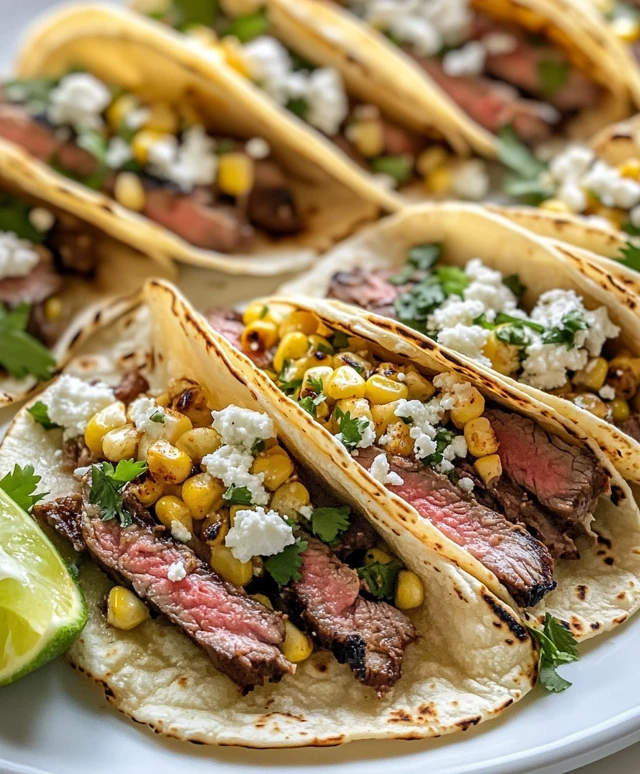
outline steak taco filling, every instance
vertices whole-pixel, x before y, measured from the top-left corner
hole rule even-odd
[[[269,144],[259,136],[246,141],[235,138],[213,136],[206,131],[196,111],[186,104],[175,106],[160,102],[147,103],[134,94],[110,86],[89,73],[73,71],[57,79],[35,78],[6,83],[0,104],[0,135],[74,180],[114,198],[124,208],[143,215],[196,247],[228,253],[245,248],[257,230],[275,236],[296,234],[302,227],[287,177],[271,156]]]
[[[414,507],[416,511],[490,570],[522,606],[536,605],[554,586],[554,560],[579,558],[575,537],[590,532],[597,499],[610,490],[606,473],[593,455],[547,432],[530,418],[489,404],[479,390],[459,374],[450,371],[428,376],[411,365],[401,365],[381,359],[362,339],[331,330],[315,314],[276,303],[267,305],[259,302],[248,307],[242,318],[223,312],[206,313],[210,324],[269,374],[279,387],[339,440],[353,456],[378,481]]]
[[[151,392],[143,376],[129,374],[115,390],[102,383],[89,384],[65,374],[49,390],[34,417],[46,417],[48,424],[64,428],[63,459],[67,470],[75,469],[80,491],[37,506],[35,512],[77,549],[85,551],[117,584],[108,595],[107,623],[121,629],[131,629],[149,617],[149,608],[164,615],[202,648],[215,666],[246,691],[289,674],[317,648],[329,649],[340,663],[347,664],[357,680],[383,695],[400,679],[404,652],[418,634],[402,610],[419,607],[424,601],[423,582],[382,544],[376,532],[347,506],[312,498],[313,487],[277,438],[273,422],[267,415],[233,405],[211,412],[204,390],[195,382],[183,380],[170,383],[165,393]]]

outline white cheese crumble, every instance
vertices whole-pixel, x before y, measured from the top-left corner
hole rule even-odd
[[[605,384],[599,391],[599,395],[602,399],[607,401],[614,400],[616,395],[615,390],[611,385]]]
[[[49,98],[50,102],[47,112],[48,119],[55,125],[68,125],[72,127],[78,132],[100,129],[103,125],[102,114],[111,103],[112,95],[106,85],[89,73],[72,73],[62,78],[58,85],[50,94]]]
[[[390,465],[386,454],[382,453],[375,457],[369,469],[371,476],[379,482],[384,485],[388,484],[398,486],[404,484],[404,480],[396,473],[390,470]]]
[[[43,207],[35,207],[30,210],[28,217],[31,225],[39,231],[45,233],[51,230],[55,224],[56,220],[55,215],[49,210]]]
[[[261,506],[253,510],[240,510],[236,513],[233,526],[229,531],[225,539],[225,545],[230,548],[234,557],[243,563],[257,556],[271,556],[279,553],[286,547],[295,543],[292,528],[273,510],[266,511]]]
[[[298,511],[299,515],[300,515],[307,520],[311,519],[314,509],[312,505],[306,505],[301,507]]]
[[[148,171],[159,178],[173,182],[184,192],[191,192],[196,186],[212,186],[216,179],[218,166],[218,158],[215,152],[215,141],[207,135],[203,126],[197,124],[184,132],[180,143],[175,136],[168,136],[151,145],[148,154]]]
[[[245,149],[247,155],[256,160],[261,160],[266,158],[271,154],[271,149],[267,141],[260,137],[255,137],[246,142]]]
[[[212,412],[213,422],[213,427],[220,435],[223,443],[241,447],[250,451],[257,440],[267,440],[276,437],[275,427],[270,417],[263,413],[231,405],[222,410]]]
[[[115,402],[112,389],[105,383],[90,384],[80,379],[64,374],[51,387],[46,395],[48,413],[52,422],[64,427],[64,439],[76,437],[83,434],[88,421],[98,412]]]
[[[467,492],[473,491],[474,487],[474,482],[471,478],[467,477],[461,477],[457,483],[460,488]]]
[[[463,161],[455,165],[452,170],[451,189],[452,193],[457,197],[473,201],[481,201],[487,198],[490,187],[490,180],[486,165],[481,159],[470,159],[472,160]]]
[[[187,575],[185,567],[182,562],[178,561],[173,563],[169,566],[167,575],[167,579],[173,582],[178,582],[184,579]]]
[[[179,521],[175,519],[171,521],[171,532],[172,536],[175,540],[179,542],[186,543],[191,540],[192,536],[189,530]]]
[[[246,487],[251,494],[251,502],[257,505],[266,505],[269,501],[269,496],[263,485],[264,473],[252,474],[250,470],[255,459],[250,452],[240,447],[224,445],[213,453],[204,457],[202,461],[202,467],[214,477],[220,479],[227,488],[234,485],[238,488]]]
[[[14,232],[0,232],[0,280],[13,277],[24,277],[30,274],[40,260],[38,252],[30,242],[20,239]]]
[[[140,396],[131,403],[128,410],[130,420],[132,421],[138,431],[147,435],[150,439],[157,440],[161,438],[165,429],[164,422],[155,421],[150,418],[159,413],[164,419],[165,415],[164,409],[158,406],[154,398],[146,396]]]
[[[111,169],[119,169],[133,158],[133,153],[131,147],[125,140],[120,137],[114,137],[110,139],[107,149],[106,156],[107,166]]]
[[[445,54],[442,61],[442,66],[445,73],[452,77],[474,76],[482,73],[486,62],[486,51],[484,45],[479,41],[470,41],[460,48],[452,50]]]
[[[460,353],[485,365],[491,365],[491,361],[483,355],[483,350],[489,337],[489,331],[477,325],[467,326],[459,324],[455,326],[439,332],[437,339],[439,343]]]

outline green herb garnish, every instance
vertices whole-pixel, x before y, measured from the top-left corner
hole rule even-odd
[[[24,239],[34,244],[41,244],[46,238],[46,233],[42,232],[35,228],[31,222],[29,215],[33,209],[33,206],[26,203],[11,196],[7,195],[0,197],[0,231],[15,233],[19,238]]]
[[[172,7],[172,24],[180,30],[185,30],[192,26],[201,25],[212,27],[216,19],[218,12],[218,0],[173,0]]]
[[[568,350],[574,347],[577,332],[583,330],[588,330],[588,326],[580,311],[576,310],[563,315],[561,322],[561,326],[555,326],[546,331],[541,338],[544,344],[564,344]]]
[[[371,160],[371,167],[374,172],[380,174],[393,178],[399,186],[408,181],[413,175],[413,158],[409,156],[396,155],[398,156],[381,156]]]
[[[368,419],[362,418],[352,417],[349,411],[345,412],[338,406],[336,406],[334,414],[337,421],[342,443],[346,447],[349,452],[355,449],[358,443],[362,441],[363,435],[370,423]]]
[[[291,98],[287,103],[286,107],[289,111],[303,120],[307,120],[309,109],[309,102],[303,97]]]
[[[349,518],[351,510],[349,506],[341,507],[327,507],[317,508],[313,510],[310,521],[313,534],[325,543],[330,543],[347,530],[349,526]]]
[[[552,98],[561,89],[566,85],[570,74],[570,68],[568,64],[562,61],[548,60],[539,60],[537,67],[541,88],[543,96],[547,99]]]
[[[531,627],[527,627],[532,636],[536,639],[540,646],[540,682],[547,691],[557,693],[561,692],[573,685],[556,673],[556,669],[560,665],[577,661],[579,657],[577,642],[571,633],[564,628],[552,615],[546,613],[542,630]]]
[[[33,465],[28,465],[23,468],[16,463],[12,472],[5,475],[0,481],[0,488],[21,508],[25,511],[30,511],[34,504],[46,496],[46,493],[34,494],[37,487],[41,480],[41,476],[35,474]]]
[[[158,409],[148,418],[155,423],[165,424],[165,415],[163,410]]]
[[[0,366],[10,373],[15,379],[21,379],[29,375],[33,376],[42,381],[52,378],[55,361],[50,352],[36,339],[26,332],[30,314],[30,306],[24,303],[10,311],[0,303],[0,341],[2,345],[0,349]]]
[[[126,509],[123,502],[121,492],[125,485],[142,475],[147,469],[147,463],[140,461],[130,460],[120,460],[115,468],[111,463],[107,462],[92,466],[92,482],[89,497],[89,503],[100,506],[103,512],[102,521],[108,521],[118,517],[122,526],[126,527],[132,525],[132,516]]]
[[[51,421],[48,412],[48,407],[41,401],[37,401],[34,405],[27,409],[28,412],[34,419],[38,423],[47,431],[59,428],[59,425]]]
[[[620,255],[617,259],[620,263],[635,271],[640,272],[640,247],[630,242],[628,242],[621,250]]]
[[[526,292],[527,288],[521,281],[518,274],[514,274],[503,278],[502,282],[517,298],[521,298]]]
[[[228,27],[225,31],[225,35],[230,35],[236,37],[242,43],[246,43],[268,32],[270,25],[266,9],[264,8],[255,13],[242,15],[237,16],[230,20]]]
[[[389,600],[393,599],[397,577],[404,564],[397,559],[394,559],[387,563],[373,562],[358,569],[358,576],[365,581],[369,591],[375,598]]]
[[[223,495],[223,499],[230,505],[252,505],[252,495],[250,491],[247,487],[238,487],[234,484],[230,484],[232,485],[227,489]]]
[[[503,186],[505,193],[523,200],[530,204],[537,204],[553,195],[553,190],[539,181],[541,176],[547,169],[547,165],[535,156],[531,150],[521,141],[512,125],[507,125],[500,130],[497,137],[497,152],[499,161],[513,173],[505,179]]]
[[[51,92],[58,86],[59,78],[44,78],[16,79],[10,80],[5,84],[4,89],[6,95],[9,101],[19,103],[25,104],[29,113],[33,115],[40,115],[46,112],[49,105]]]
[[[265,560],[264,566],[274,580],[281,586],[285,586],[292,581],[301,580],[300,568],[302,564],[302,559],[301,554],[308,548],[308,541],[298,539],[295,544],[288,546],[280,553],[269,557]]]

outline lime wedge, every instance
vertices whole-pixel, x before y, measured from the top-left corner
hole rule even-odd
[[[67,649],[86,623],[87,611],[83,594],[70,574],[65,563],[52,544],[33,519],[0,489],[0,685],[15,681],[57,656]]]

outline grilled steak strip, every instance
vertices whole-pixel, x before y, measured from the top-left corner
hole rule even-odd
[[[326,297],[339,300],[345,303],[357,306],[385,317],[396,319],[394,304],[395,299],[403,292],[404,287],[391,284],[388,280],[388,272],[366,270],[359,267],[350,272],[338,272],[333,276]]]
[[[301,580],[293,583],[286,590],[293,608],[298,610],[300,619],[322,647],[329,648],[340,663],[346,663],[360,682],[375,689],[379,697],[389,690],[400,677],[405,648],[418,637],[415,627],[403,613],[385,602],[370,601],[360,595],[360,581],[356,572],[340,561],[329,547],[308,535],[308,547],[302,555]]]
[[[502,514],[483,505],[433,468],[416,461],[388,454],[390,470],[401,476],[404,481],[403,485],[387,487],[414,507],[422,517],[428,520],[446,536],[477,559],[505,585],[518,603],[524,606],[533,606],[557,585],[553,580],[554,562],[547,548],[522,527],[507,520]],[[368,469],[381,450],[375,447],[359,450],[357,461]]]
[[[364,552],[375,546],[378,541],[378,536],[376,532],[366,520],[355,515],[351,515],[349,528],[339,537],[337,545],[333,546],[333,550],[339,558],[345,561],[354,554]]]
[[[125,374],[118,385],[114,389],[114,395],[116,399],[128,405],[134,401],[141,394],[146,393],[149,389],[149,384],[146,378],[138,371],[132,371]]]
[[[640,442],[640,413],[632,413],[630,417],[619,425],[620,429],[636,441]]]
[[[234,310],[216,308],[204,311],[203,315],[215,332],[227,339],[234,347],[251,359],[258,368],[263,369],[269,367],[272,359],[271,353],[259,350],[254,351],[244,349],[241,344],[241,335],[245,327],[240,314]]]
[[[73,549],[77,552],[85,551],[86,547],[80,527],[80,519],[82,508],[82,498],[80,494],[74,494],[56,499],[56,500],[35,504],[33,512],[36,519],[45,522],[53,529],[72,544]]]

